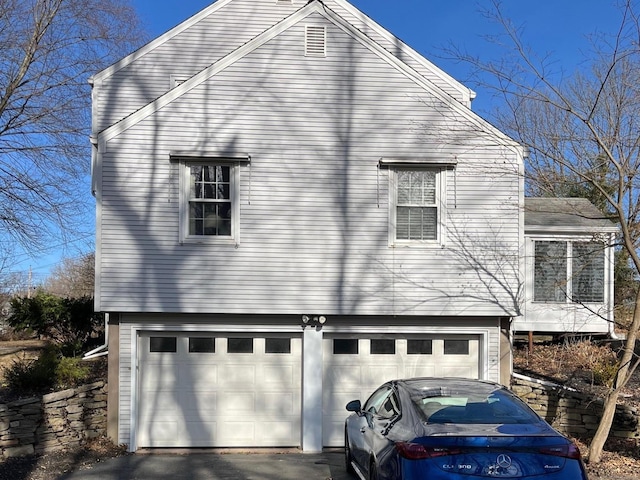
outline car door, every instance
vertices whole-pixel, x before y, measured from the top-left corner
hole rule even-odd
[[[398,418],[399,414],[398,399],[393,389],[390,385],[386,385],[375,391],[363,407],[359,432],[359,437],[358,441],[360,445],[358,449],[357,458],[355,453],[354,457],[363,470],[368,473],[370,465],[370,458],[373,456],[376,460],[384,456],[390,447],[390,443],[387,437],[388,432]]]
[[[364,472],[368,471],[369,456],[371,451],[371,436],[370,432],[373,427],[375,420],[374,418],[391,392],[391,388],[388,384],[377,389],[369,398],[364,405],[356,418],[352,418],[348,425],[348,429],[347,433],[351,444],[351,454],[353,459]]]

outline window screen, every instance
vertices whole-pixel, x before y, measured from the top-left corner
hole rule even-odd
[[[534,301],[553,302],[565,302],[567,297],[567,246],[566,242],[553,241],[535,241],[534,289]]]
[[[598,302],[604,302],[604,253],[603,244],[595,242],[581,242],[572,244],[572,276],[571,280],[573,301],[581,303]]]

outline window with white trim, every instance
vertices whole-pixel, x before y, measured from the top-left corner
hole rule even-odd
[[[183,239],[233,239],[237,240],[239,224],[238,217],[239,213],[238,202],[238,167],[235,162],[218,160],[212,161],[195,159],[181,162],[182,178],[181,234]]]
[[[408,241],[438,241],[440,236],[440,196],[441,170],[434,168],[396,168],[394,172],[395,182],[395,194],[394,210],[392,214],[393,220],[394,240],[399,242]]]
[[[534,284],[533,301],[538,302],[561,303],[569,302],[582,303],[604,303],[604,286],[605,267],[604,244],[597,242],[554,241],[534,241]]]

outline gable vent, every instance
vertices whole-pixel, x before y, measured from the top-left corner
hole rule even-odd
[[[305,32],[305,56],[319,56],[323,57],[326,56],[326,27],[322,26],[313,26],[307,25]]]

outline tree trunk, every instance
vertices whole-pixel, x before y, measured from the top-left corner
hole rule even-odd
[[[609,394],[605,398],[604,403],[603,414],[597,430],[589,447],[588,456],[589,463],[599,463],[601,459],[603,449],[610,432],[614,417],[620,390],[627,384],[628,380],[630,367],[633,360],[637,337],[640,324],[640,289],[636,295],[632,324],[628,330],[622,357],[620,361],[614,384]]]

